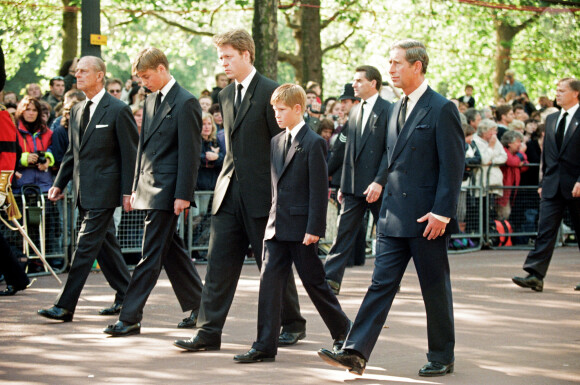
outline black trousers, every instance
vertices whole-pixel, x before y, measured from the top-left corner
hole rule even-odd
[[[24,290],[30,282],[26,273],[19,263],[11,248],[11,247],[0,231],[0,274],[3,274],[7,285],[13,286],[17,290]]]
[[[555,246],[560,225],[566,209],[569,209],[577,240],[580,240],[580,198],[565,199],[559,191],[557,197],[550,199],[542,199],[540,203],[538,230],[538,235],[536,241],[534,250],[530,251],[522,268],[529,273],[538,275],[542,278],[545,277],[552,257]]]
[[[281,321],[281,309],[283,301],[283,293],[294,262],[305,289],[330,332],[333,339],[337,338],[348,331],[349,321],[342,309],[337,299],[326,282],[324,268],[317,254],[318,242],[307,246],[299,242],[288,242],[271,239],[264,241],[264,259],[261,272],[260,283],[258,317],[258,336],[252,347],[272,355],[276,355]]]
[[[74,312],[76,308],[79,298],[95,260],[97,259],[103,273],[109,284],[116,292],[115,303],[123,303],[130,276],[127,266],[123,258],[116,234],[113,217],[115,208],[105,209],[97,209],[85,210],[79,206],[79,214],[82,221],[77,240],[77,247],[73,254],[69,275],[65,284],[56,300],[55,305]]]
[[[377,252],[371,285],[368,289],[343,348],[356,350],[368,360],[382,330],[398,288],[409,261],[412,257],[417,272],[427,316],[428,350],[427,359],[445,364],[454,362],[454,348],[455,344],[453,306],[447,247],[449,237],[440,237],[430,241],[423,237],[409,238],[384,237],[379,234],[377,238]]]
[[[142,320],[144,307],[149,296],[156,284],[162,268],[164,268],[170,281],[175,294],[183,311],[190,311],[199,309],[202,287],[201,279],[185,246],[183,241],[176,232],[176,228],[178,217],[172,211],[156,210],[149,210],[146,215],[144,229],[142,258],[136,267],[130,281],[125,300],[120,315],[119,320],[130,323],[136,323]]]
[[[221,334],[230,308],[232,303],[248,248],[251,244],[259,269],[262,265],[262,254],[264,233],[268,217],[255,218],[245,207],[239,190],[239,183],[233,177],[219,212],[212,216],[207,268],[200,309],[197,322],[198,331],[197,335],[205,342],[217,345],[221,344]],[[284,295],[282,314],[282,325],[283,331],[294,333],[304,331],[306,320],[301,316],[296,287],[293,274],[289,274],[288,278],[285,282],[286,288]]]

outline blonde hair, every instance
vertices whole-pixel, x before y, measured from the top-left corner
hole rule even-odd
[[[287,83],[278,87],[273,93],[271,97],[270,103],[273,105],[280,102],[284,104],[289,107],[293,107],[297,104],[301,106],[302,111],[305,111],[306,101],[306,94],[304,90],[301,86],[295,84]]]
[[[169,71],[169,63],[167,58],[165,54],[160,50],[154,47],[150,47],[146,48],[139,53],[133,62],[132,67],[132,72],[134,75],[140,72],[145,71],[150,69],[155,70],[157,69],[159,65],[163,65]]]
[[[230,45],[242,54],[244,51],[248,51],[250,55],[250,63],[253,64],[255,60],[255,45],[252,36],[246,31],[242,29],[234,29],[221,34],[216,34],[213,38],[213,42],[216,47],[220,47],[226,45]]]
[[[211,121],[212,125],[212,130],[209,136],[209,141],[214,142],[218,141],[217,140],[217,127],[215,123],[215,121],[212,114],[203,111],[202,116],[202,125],[204,120],[208,119]]]

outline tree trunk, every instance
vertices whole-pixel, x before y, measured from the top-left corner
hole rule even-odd
[[[78,48],[78,8],[71,6],[72,0],[62,0],[64,8],[63,12],[62,31],[62,50],[61,65],[66,61],[72,59],[77,56]]]
[[[302,60],[302,74],[301,83],[305,85],[309,81],[313,81],[317,82],[322,86],[323,77],[322,70],[322,54],[320,33],[321,29],[320,12],[320,0],[303,0],[302,3],[303,4],[301,21],[302,33],[301,48],[300,52]]]
[[[277,24],[277,18],[278,0],[255,0],[254,5],[254,15],[252,31],[256,49],[256,56],[254,65],[258,71],[268,78],[275,80],[277,79],[278,45]]]

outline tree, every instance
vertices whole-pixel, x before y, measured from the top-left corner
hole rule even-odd
[[[61,65],[68,60],[70,60],[76,57],[79,43],[78,32],[78,0],[62,0],[63,5],[62,22],[62,50]]]
[[[272,79],[277,79],[278,49],[277,19],[278,7],[278,0],[254,0],[254,14],[252,26],[252,33],[256,48],[256,55],[255,66],[259,72]]]

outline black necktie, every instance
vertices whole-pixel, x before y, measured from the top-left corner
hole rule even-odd
[[[288,132],[287,131],[286,135],[284,153],[284,162],[286,158],[291,146],[292,138],[291,134]]]
[[[243,86],[240,82],[237,87],[237,94],[234,106],[234,113],[236,117],[237,115],[237,114],[240,108],[242,99],[242,94],[241,94]]]
[[[90,120],[90,106],[91,106],[93,102],[89,99],[85,105],[81,119],[81,124],[79,132],[79,136],[81,141]]]
[[[558,150],[560,150],[563,142],[566,125],[566,118],[568,114],[566,111],[562,116],[562,117],[558,125],[555,137]]]
[[[156,97],[154,109],[154,115],[156,114],[158,110],[160,105],[161,105],[161,100],[163,95],[162,95],[161,91],[159,91]]]
[[[408,98],[406,95],[403,99],[399,113],[398,117],[397,126],[397,134],[399,134],[405,123],[406,119],[407,104]]]
[[[364,101],[361,106],[360,112],[357,120],[356,127],[357,131],[360,133],[361,137],[363,132],[363,127],[362,125],[364,113],[364,108],[367,102],[365,101]]]

